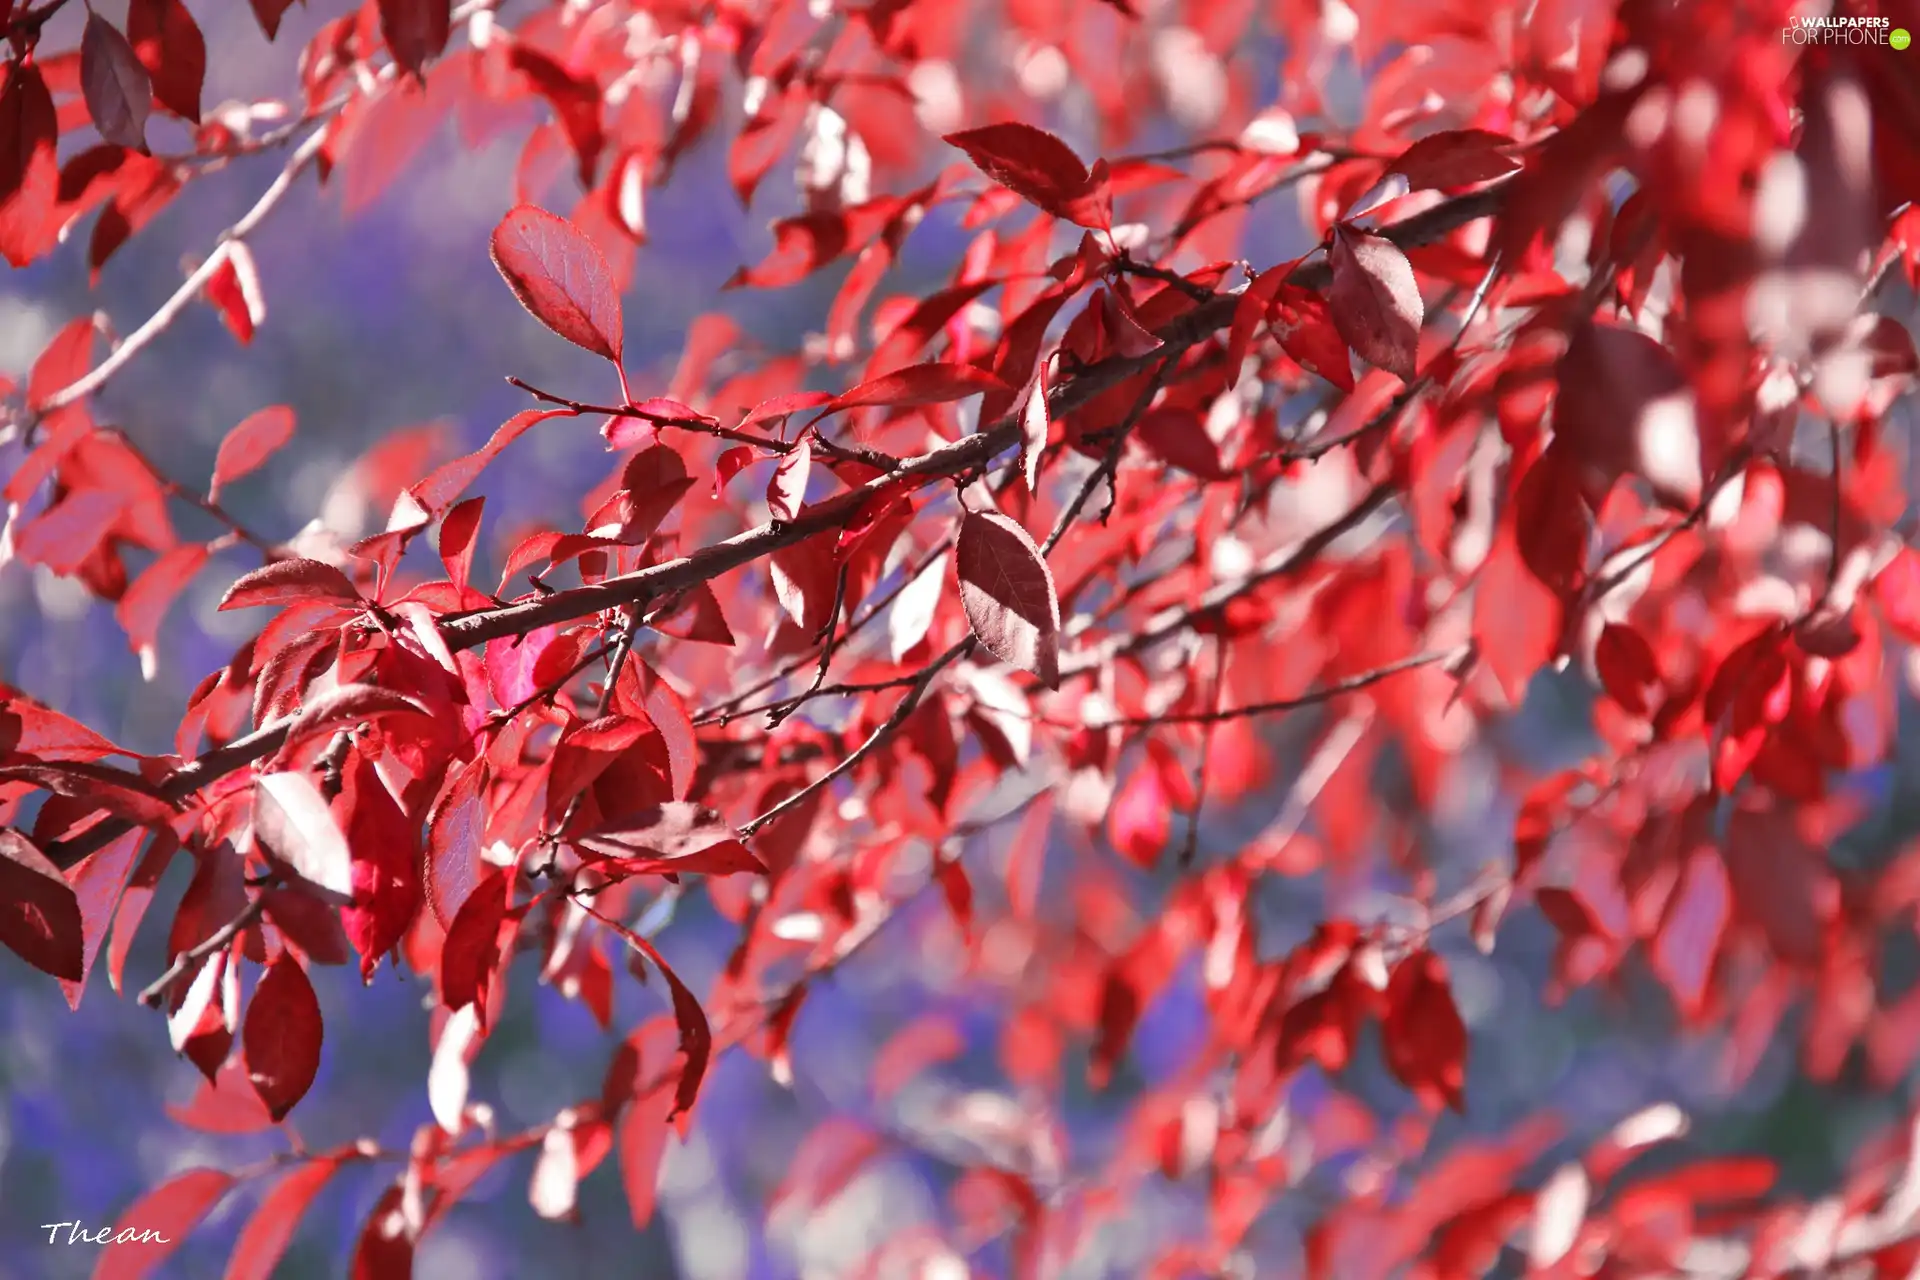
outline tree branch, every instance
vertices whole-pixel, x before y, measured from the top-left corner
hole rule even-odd
[[[902,464],[899,470],[811,508],[794,521],[761,525],[685,556],[608,580],[493,609],[442,619],[438,627],[449,648],[456,651],[706,583],[750,562],[844,524],[868,500],[903,477],[933,480],[954,476],[987,463],[1021,440],[1022,424],[1010,414],[987,429]],[[1093,670],[1118,655],[1142,650],[1191,624],[1258,582],[1294,571],[1387,502],[1393,490],[1380,484],[1343,517],[1304,540],[1296,550],[1250,577],[1210,591],[1198,606],[1161,615],[1141,633],[1094,646],[1062,661],[1062,678]],[[1161,333],[1162,346],[1141,357],[1111,359],[1081,371],[1049,394],[1049,408],[1055,416],[1073,412],[1102,392],[1231,326],[1239,295],[1236,290],[1193,308]],[[182,765],[158,784],[161,793],[177,803],[215,780],[280,748],[290,719],[268,725]],[[1433,208],[1379,232],[1403,247],[1426,244],[1498,210],[1509,180]],[[132,823],[107,819],[76,838],[52,843],[44,851],[57,867],[67,870],[132,827]],[[142,346],[165,325],[150,320],[104,364],[56,396],[52,408],[90,393],[131,356],[121,356],[140,337]],[[294,175],[317,152],[322,130],[304,142],[275,186],[237,227],[254,225],[284,194]],[[1326,287],[1331,271],[1322,257],[1297,268],[1288,279],[1304,287]],[[192,295],[185,289],[167,304],[176,313]]]

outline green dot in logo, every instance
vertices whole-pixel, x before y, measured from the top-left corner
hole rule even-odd
[[[1907,30],[1903,28],[1897,28],[1890,33],[1889,42],[1895,50],[1905,51],[1911,42],[1911,38]]]

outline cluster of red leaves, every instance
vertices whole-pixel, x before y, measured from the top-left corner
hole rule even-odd
[[[1920,643],[1920,577],[1888,412],[1920,368],[1910,333],[1870,304],[1890,275],[1920,284],[1920,104],[1882,46],[1783,43],[1787,4],[1535,5],[1503,27],[1462,6],[1377,7],[1351,25],[1297,4],[1005,4],[1019,38],[1063,61],[1100,122],[1099,159],[1026,122],[1039,72],[969,62],[967,3],[551,4],[509,30],[485,1],[370,0],[311,39],[288,111],[202,107],[206,47],[183,0],[133,0],[123,30],[89,10],[76,49],[56,51],[60,1],[0,5],[0,254],[25,265],[99,209],[87,256],[95,272],[185,185],[237,155],[292,146],[287,171],[158,315],[101,362],[91,319],[60,332],[16,391],[26,460],[6,481],[8,555],[85,583],[148,662],[168,606],[226,551],[259,553],[222,606],[273,610],[259,633],[192,692],[170,757],[134,756],[17,690],[0,691],[1,942],[79,997],[104,944],[114,987],[155,886],[176,858],[194,867],[150,1001],[207,1083],[181,1122],[229,1134],[282,1125],[313,1082],[324,1039],[309,967],[391,960],[433,981],[433,1117],[404,1154],[363,1144],[290,1161],[242,1234],[228,1276],[267,1275],[313,1195],[348,1165],[400,1160],[354,1249],[356,1276],[408,1275],[416,1243],[496,1163],[535,1151],[530,1200],[543,1217],[571,1217],[578,1183],[613,1152],[641,1224],[671,1126],[687,1131],[711,1057],[744,1044],[785,1079],[809,981],[845,960],[924,890],[938,890],[975,983],[1007,1006],[1000,1060],[1008,1080],[1046,1098],[1077,1046],[1096,1085],[1113,1079],[1144,1012],[1190,958],[1200,960],[1209,1024],[1108,1167],[1078,1173],[1070,1205],[1040,1185],[1038,1139],[951,1118],[989,1152],[955,1187],[951,1242],[906,1232],[872,1258],[871,1272],[1007,1237],[1020,1275],[1047,1275],[1148,1176],[1207,1181],[1207,1230],[1164,1250],[1155,1275],[1220,1271],[1288,1188],[1341,1154],[1367,1156],[1307,1242],[1314,1274],[1475,1276],[1516,1248],[1536,1275],[1667,1275],[1701,1242],[1742,1249],[1749,1276],[1849,1263],[1900,1276],[1917,1255],[1905,1138],[1869,1152],[1834,1206],[1771,1200],[1772,1166],[1740,1158],[1648,1175],[1625,1166],[1684,1122],[1650,1112],[1529,1190],[1518,1182],[1558,1139],[1546,1121],[1418,1169],[1436,1111],[1467,1106],[1469,1046],[1438,936],[1457,919],[1489,950],[1510,912],[1531,903],[1560,935],[1548,996],[1648,966],[1690,1030],[1724,1025],[1737,1081],[1799,996],[1809,1003],[1805,1069],[1831,1077],[1859,1044],[1877,1083],[1903,1079],[1920,1048],[1920,1002],[1880,986],[1877,940],[1920,902],[1911,854],[1875,872],[1842,872],[1822,852],[1857,813],[1833,780],[1890,754],[1901,642]],[[92,418],[87,398],[198,296],[246,343],[266,313],[245,237],[310,165],[359,206],[396,178],[449,114],[473,142],[538,111],[490,254],[512,295],[550,331],[616,366],[617,404],[544,393],[475,452],[429,468],[427,436],[399,434],[340,482],[387,524],[280,543],[235,521],[219,498],[292,438],[292,411],[266,408],[232,429],[203,494]],[[743,204],[793,150],[802,205],[733,287],[774,289],[848,262],[817,346],[758,352],[719,314],[700,320],[661,395],[635,398],[620,297],[645,238],[644,193],[731,119],[726,171]],[[664,976],[671,1011],[621,1039],[600,1092],[520,1134],[495,1135],[467,1085],[521,958],[610,1027],[619,956]],[[618,464],[572,525],[488,538],[475,479],[529,429],[595,419]],[[1511,854],[1446,900],[1421,862],[1422,820],[1470,754],[1522,797]],[[1383,848],[1410,869],[1412,921],[1331,918],[1289,952],[1259,937],[1262,881],[1359,866]],[[1483,732],[1567,664],[1598,690],[1594,757],[1544,778]],[[1286,1090],[1303,1067],[1344,1072],[1368,1026],[1425,1120],[1384,1131],[1345,1097],[1288,1141]],[[704,998],[681,982],[645,926],[696,884],[741,932],[731,963]],[[804,1144],[779,1203],[822,1205],[889,1140],[837,1116]],[[926,297],[882,293],[909,235],[940,206],[970,235],[952,277]],[[1294,189],[1316,246],[1234,283],[1249,210]],[[240,1178],[197,1169],[152,1192],[125,1220],[181,1238]],[[1119,154],[1152,111],[1192,112],[1195,74],[1218,88],[1210,119],[1244,127],[1167,154]],[[872,1067],[882,1102],[963,1043],[934,1015],[903,1028]],[[1201,815],[1285,781],[1286,809],[1243,849],[1202,849]],[[1376,68],[1362,124],[1337,129],[1309,84],[1345,52]],[[1287,97],[1261,105],[1239,46],[1256,27],[1288,37]],[[1305,761],[1287,760],[1255,724],[1296,711],[1310,724]],[[1383,755],[1404,764],[1411,803],[1382,805],[1368,783]],[[191,124],[188,154],[151,151],[155,113]],[[207,542],[175,533],[174,501],[223,527]],[[564,218],[541,207],[569,171],[583,193]],[[147,1245],[102,1263],[129,1274],[161,1256]],[[1140,873],[1169,882],[1159,909],[1141,912]],[[1920,10],[1887,0],[1875,12],[1920,29]],[[289,5],[253,0],[268,39]],[[403,562],[430,535],[439,570]]]

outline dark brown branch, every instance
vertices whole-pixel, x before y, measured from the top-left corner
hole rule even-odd
[[[138,1003],[150,1008],[159,1008],[174,985],[185,978],[211,956],[229,945],[246,929],[259,920],[265,909],[264,894],[256,894],[233,918],[196,946],[177,955],[164,973],[138,994]]]

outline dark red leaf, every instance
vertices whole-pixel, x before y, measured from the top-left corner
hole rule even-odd
[[[38,64],[9,63],[4,90],[0,90],[0,252],[14,268],[24,268],[52,246],[58,229],[54,215],[59,193],[60,173],[56,153],[59,129],[55,106]]]
[[[60,871],[22,834],[8,827],[0,830],[0,943],[43,972],[77,983],[83,977],[85,960],[82,921],[78,898]]]
[[[1661,686],[1661,675],[1657,659],[1644,637],[1630,626],[1611,622],[1602,631],[1595,649],[1596,668],[1606,692],[1631,713],[1642,716],[1648,713],[1650,694]]]
[[[270,41],[276,38],[280,23],[284,15],[294,4],[296,0],[251,0],[252,9],[264,33]]]
[[[1435,953],[1422,950],[1396,965],[1388,985],[1382,1031],[1387,1063],[1394,1073],[1426,1106],[1436,1109],[1443,1104],[1462,1111],[1467,1037],[1447,983],[1445,964]]]
[[[450,37],[452,0],[378,0],[381,33],[397,65],[403,70],[418,75],[428,62],[442,53]]]
[[[651,961],[668,983],[684,1061],[676,1085],[674,1109],[668,1115],[668,1120],[681,1119],[683,1134],[712,1053],[713,1039],[710,1024],[697,998],[668,965],[654,946],[644,937],[596,912],[595,916],[616,932],[634,949]]]
[[[974,633],[997,658],[1038,676],[1051,688],[1059,683],[1059,604],[1050,570],[1037,545],[1018,522],[992,511],[969,511],[963,519],[956,557],[962,605]]]
[[[1424,306],[1414,273],[1403,252],[1388,239],[1342,226],[1335,228],[1330,251],[1333,279],[1327,300],[1332,320],[1350,347],[1366,361],[1411,383],[1415,377],[1420,330],[1424,322]]]
[[[492,868],[461,904],[448,927],[439,970],[441,1002],[450,1011],[456,1011],[470,1004],[475,1005],[484,1026],[490,984],[500,957],[500,928],[506,917],[512,883],[510,875],[502,868]]]
[[[303,967],[293,956],[283,953],[267,966],[250,1001],[243,1026],[242,1041],[250,1081],[276,1123],[284,1118],[308,1091],[317,1073],[322,1045],[323,1026],[320,1006]]]
[[[104,141],[144,153],[146,146],[144,132],[154,94],[149,76],[126,37],[98,14],[90,11],[84,28],[81,47],[81,80],[87,108]]]
[[[374,1206],[363,1227],[355,1247],[350,1272],[351,1280],[413,1280],[416,1237],[408,1224],[408,1217],[403,1207],[405,1188],[396,1183],[385,1190]]]
[[[1091,229],[1104,230],[1111,227],[1110,193],[1104,164],[1098,162],[1091,172],[1068,145],[1044,130],[1019,122],[1006,122],[947,135],[944,141],[963,150],[983,173],[1049,214]]]

